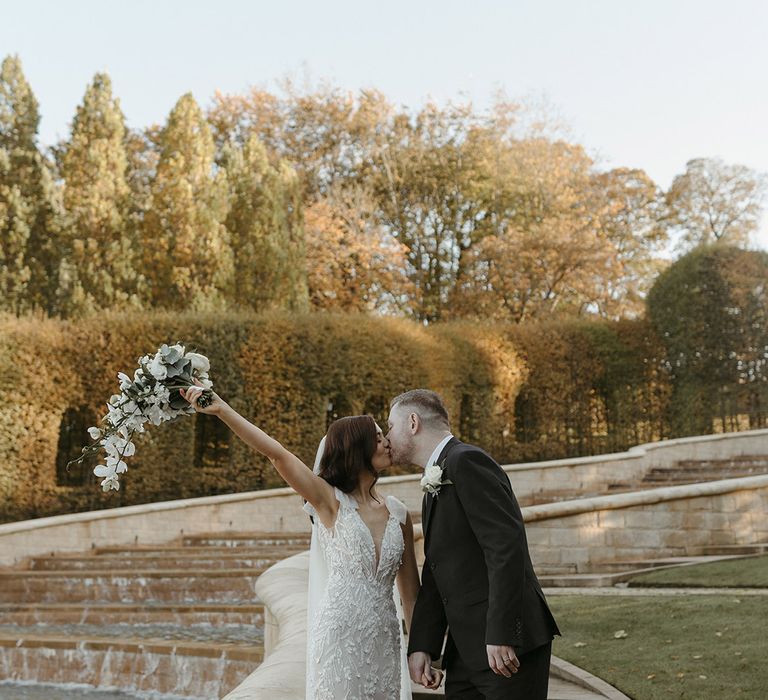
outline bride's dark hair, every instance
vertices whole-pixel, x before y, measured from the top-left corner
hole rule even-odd
[[[341,417],[331,423],[326,434],[324,452],[320,462],[319,475],[333,486],[338,487],[343,493],[350,493],[357,488],[361,472],[368,471],[374,478],[370,493],[379,477],[372,463],[372,459],[377,449],[377,425],[372,415]]]

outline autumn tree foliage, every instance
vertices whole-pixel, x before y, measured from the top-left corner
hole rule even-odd
[[[242,141],[251,132],[295,165],[301,177],[313,240],[340,241],[349,247],[353,238],[371,246],[356,221],[375,222],[405,256],[396,268],[407,276],[409,304],[391,304],[399,290],[392,289],[379,309],[398,309],[426,322],[458,317],[494,317],[522,321],[546,314],[595,314],[611,318],[642,313],[643,297],[660,263],[658,253],[666,240],[661,191],[642,170],[598,171],[584,149],[553,134],[524,131],[515,121],[522,105],[499,101],[486,113],[479,113],[469,104],[427,105],[415,112],[395,108],[379,92],[365,91],[356,96],[327,86],[303,94],[290,85],[279,97],[256,89],[245,95],[217,95],[208,115],[219,142],[229,134]],[[327,215],[341,201],[360,201],[359,191],[366,191],[366,211],[357,217]],[[348,306],[348,295],[336,292],[312,296],[312,303],[324,308],[338,298],[339,309]],[[359,274],[347,275],[350,294],[358,293]],[[317,247],[308,247],[319,261]],[[347,234],[339,238],[342,221]]]
[[[667,195],[670,225],[681,234],[680,248],[688,249],[721,241],[730,245],[744,245],[749,242],[749,238],[759,227],[768,182],[765,176],[742,165],[728,164],[717,158],[696,158],[687,163],[685,172],[675,178]]]
[[[309,296],[312,307],[316,309],[348,311],[385,311],[393,313],[409,313],[415,291],[407,273],[407,248],[371,215],[375,209],[371,194],[361,188],[343,188],[331,188],[323,198],[314,202],[305,210],[305,226]]]
[[[256,88],[235,96],[217,93],[205,112],[190,94],[182,96],[164,123],[129,130],[107,74],[96,74],[75,114],[70,137],[43,154],[37,145],[38,105],[15,57],[7,57],[0,78],[0,283],[4,309],[18,314],[37,308],[51,315],[84,316],[106,309],[132,308],[366,311],[412,317],[424,323],[461,319],[494,319],[516,323],[576,317],[614,319],[643,316],[649,288],[666,265],[670,235],[686,249],[716,241],[745,246],[761,215],[765,183],[761,174],[713,159],[693,159],[666,193],[641,169],[598,167],[586,149],[546,117],[526,118],[528,105],[499,98],[485,111],[467,102],[427,103],[415,110],[396,105],[378,90],[346,91],[330,85],[301,89],[287,81],[274,92]]]

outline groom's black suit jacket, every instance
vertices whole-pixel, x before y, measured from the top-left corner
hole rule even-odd
[[[520,655],[549,642],[560,633],[547,604],[530,559],[522,514],[506,474],[490,456],[479,448],[452,438],[441,453],[437,463],[443,467],[443,480],[454,482],[442,486],[437,496],[425,495],[421,518],[425,541],[425,561],[422,574],[422,585],[414,610],[408,652],[425,651],[436,660],[441,654],[446,627],[463,661],[469,667],[477,670],[488,669],[486,644],[509,645]]]

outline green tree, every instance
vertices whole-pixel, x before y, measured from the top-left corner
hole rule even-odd
[[[300,184],[295,171],[283,161],[271,165],[266,149],[256,135],[252,134],[242,149],[231,143],[224,150],[223,162],[229,185],[229,212],[226,219],[226,226],[231,236],[231,245],[234,255],[234,304],[257,310],[279,308],[298,310],[307,309],[307,280]]]
[[[225,308],[231,301],[233,293],[234,261],[228,233],[224,223],[227,213],[227,191],[226,172],[214,170],[214,141],[201,110],[190,93],[181,97],[174,107],[158,140],[160,151],[156,174],[151,185],[151,208],[146,214],[142,228],[143,271],[147,278],[147,298],[152,305],[172,309],[210,309]]]
[[[110,78],[105,74],[96,74],[86,93],[73,121],[71,138],[65,147],[61,160],[61,175],[64,181],[63,199],[67,214],[66,239],[67,244],[60,288],[62,306],[68,315],[79,315],[105,308],[138,307],[141,277],[137,267],[137,245],[128,218],[130,195],[127,177],[126,130],[118,99],[113,97]]]
[[[15,56],[8,56],[3,60],[0,73],[0,254],[2,307],[17,314],[35,308],[50,313],[55,312],[55,296],[59,255],[57,236],[60,208],[49,164],[38,149],[37,136],[40,118],[37,101],[23,73],[21,61]]]
[[[728,245],[701,246],[684,256],[661,274],[648,294],[648,316],[666,347],[666,367],[673,381],[673,392],[670,406],[673,435],[707,434],[717,429],[728,430],[765,425],[768,411],[768,320],[768,253],[742,250]]]

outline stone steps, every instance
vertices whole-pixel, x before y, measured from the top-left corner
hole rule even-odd
[[[676,463],[682,467],[697,466],[703,465],[720,467],[727,466],[749,466],[754,465],[761,466],[768,469],[768,458],[764,455],[741,455],[736,457],[721,459],[692,459],[680,460]]]
[[[96,547],[89,554],[98,556],[107,555],[135,557],[146,556],[185,556],[206,555],[217,556],[221,554],[233,554],[241,556],[259,556],[283,558],[307,550],[310,543],[291,545],[245,546],[236,548],[225,546],[216,547],[212,546],[185,546],[177,544],[159,545],[126,545],[110,547]],[[57,555],[53,556],[70,556],[68,555]]]
[[[192,568],[196,570],[219,569],[253,569],[264,570],[282,558],[278,553],[274,552],[269,556],[250,556],[246,554],[235,554],[230,551],[225,554],[219,554],[206,556],[200,555],[175,554],[171,556],[156,553],[133,556],[129,554],[120,555],[68,556],[52,556],[32,559],[27,562],[28,571],[83,571],[102,570],[115,571],[127,569],[135,570],[144,569]]]
[[[151,605],[145,602],[140,604],[115,603],[111,604],[21,603],[0,605],[0,625],[49,625],[72,624],[172,624],[181,626],[200,624],[223,625],[237,625],[248,624],[263,627],[264,609],[260,604],[186,604],[173,605],[159,604]]]
[[[0,669],[11,669],[6,680],[54,683],[87,683],[94,686],[112,686],[132,691],[162,693],[201,698],[222,697],[253,671],[263,659],[264,610],[255,597],[255,584],[259,575],[276,561],[309,548],[308,533],[228,533],[187,536],[164,545],[131,545],[92,548],[91,552],[30,558],[22,568],[0,571]]]
[[[747,555],[768,553],[768,543],[756,543],[745,545],[728,545],[710,546],[703,548],[704,553],[708,555]]]
[[[604,562],[594,566],[593,571],[582,573],[558,573],[545,572],[537,576],[543,588],[595,588],[615,586],[619,584],[625,584],[636,576],[667,568],[677,568],[683,566],[749,557],[759,553],[744,547],[745,551],[735,551],[737,547],[732,547],[724,554],[708,554],[693,556],[660,558],[652,560],[630,560],[610,562]],[[764,545],[767,550],[768,545]]]
[[[668,557],[650,560],[625,560],[609,562],[604,562],[594,567],[596,572],[607,573],[632,571],[642,569],[658,568],[672,566],[678,566],[693,563],[702,563],[709,561],[722,560],[723,556],[693,556],[691,557],[685,556],[679,557]]]
[[[256,581],[262,570],[256,569],[211,569],[203,572],[186,569],[168,570],[142,569],[122,572],[96,570],[59,572],[55,571],[25,571],[0,572],[0,603],[60,603],[115,602],[136,603],[144,601],[156,601],[170,604],[208,602],[232,603],[238,601],[257,603],[254,591]]]
[[[527,495],[519,500],[522,507],[618,493],[624,493],[643,489],[656,488],[745,477],[768,473],[768,458],[759,455],[720,460],[682,460],[669,467],[653,467],[643,478],[633,482],[609,482],[602,487],[591,491],[576,489],[553,489]]]
[[[310,533],[248,533],[226,532],[213,534],[203,534],[181,537],[181,545],[197,547],[203,546],[230,547],[277,546],[281,547],[298,545],[306,547],[310,544]]]

